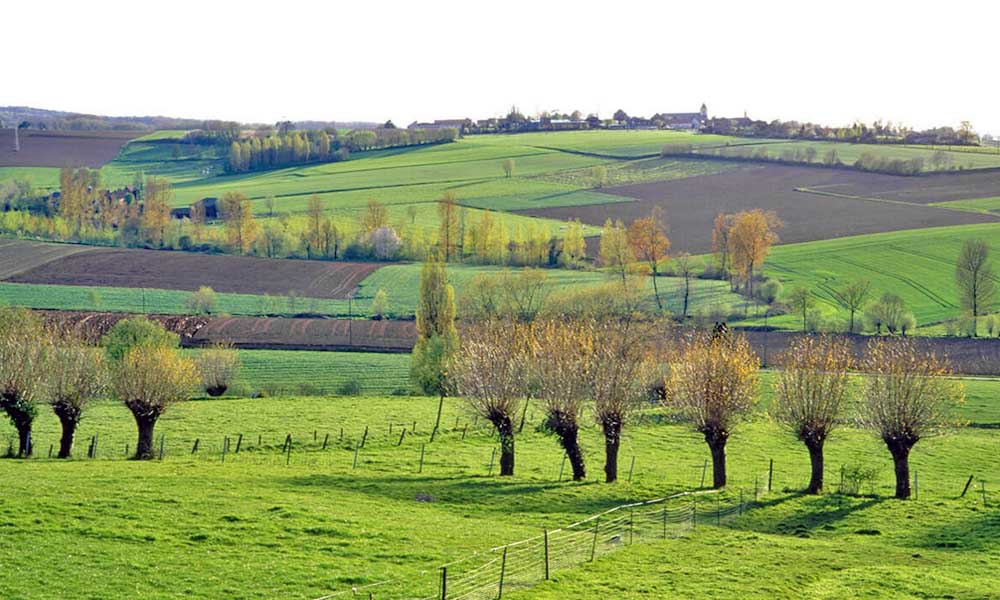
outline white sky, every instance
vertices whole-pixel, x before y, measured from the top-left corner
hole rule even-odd
[[[618,107],[637,115],[696,110],[704,100],[711,115],[808,120],[830,124],[881,118],[920,127],[971,120],[978,131],[1000,133],[996,58],[1000,52],[1000,3],[992,1],[771,1],[613,2],[504,0],[500,2],[351,0],[347,1],[91,1],[13,0],[0,7],[0,103],[112,115],[158,115],[263,122],[291,119],[395,121],[400,126],[417,119],[495,116],[516,104],[525,112],[577,109],[607,117]]]

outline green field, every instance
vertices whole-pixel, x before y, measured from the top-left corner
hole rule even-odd
[[[873,299],[888,291],[901,296],[916,318],[919,326],[931,325],[960,316],[958,293],[954,278],[955,262],[965,240],[975,238],[987,240],[994,254],[1000,251],[1000,224],[975,225],[921,229],[776,246],[767,260],[764,269],[767,274],[780,280],[786,293],[798,285],[807,286],[819,302],[822,310],[832,318],[842,321],[846,330],[847,313],[836,304],[832,292],[855,279],[868,279],[873,283]],[[771,324],[793,328],[801,327],[795,317],[787,315],[772,320]]]
[[[341,395],[349,392],[344,384],[357,384],[361,395],[385,395],[410,391],[411,387],[409,376],[410,355],[355,352],[288,351],[266,350],[240,350],[241,369],[239,378],[234,382],[230,395],[257,395],[262,394],[270,396],[307,395]],[[198,350],[189,350],[190,355],[197,355]]]
[[[413,317],[418,301],[421,264],[403,263],[384,266],[361,281],[353,300],[251,295],[245,294],[217,293],[216,314],[256,316],[261,315],[275,315],[288,316],[305,312],[328,316],[345,317],[349,315],[369,317],[372,300],[379,289],[385,290],[388,296],[390,315],[394,317]],[[190,314],[186,304],[193,292],[174,290],[14,283],[0,282],[0,305],[17,306],[40,309],[83,310],[160,314]],[[721,281],[692,279],[689,309],[690,314],[720,308],[729,311],[742,306],[744,300],[738,295],[730,292],[727,284]],[[600,286],[609,280],[606,274],[595,271],[546,269],[546,293],[550,295],[557,292]],[[457,300],[460,306],[471,282],[479,275],[498,275],[504,270],[500,267],[467,265],[448,266],[449,279],[455,287]],[[683,280],[673,277],[661,277],[658,281],[661,296],[671,314],[681,313]],[[648,299],[652,300],[652,285],[647,281]],[[521,270],[513,267],[510,272],[516,274]]]
[[[941,207],[965,210],[973,212],[994,213],[1000,210],[1000,197],[990,197],[986,198],[967,199],[933,203],[932,205]]]
[[[0,596],[7,598],[87,597],[314,598],[391,578],[403,583],[372,589],[379,598],[434,597],[442,564],[553,529],[620,504],[699,487],[707,448],[700,435],[680,425],[647,420],[626,427],[621,457],[626,469],[635,458],[632,480],[610,485],[599,483],[603,442],[593,425],[581,432],[591,478],[586,483],[559,482],[561,452],[554,440],[536,429],[541,413],[531,408],[524,432],[517,437],[517,476],[503,480],[487,474],[496,440],[454,400],[444,403],[444,433],[428,445],[438,402],[433,398],[281,398],[190,401],[165,414],[157,429],[164,437],[164,460],[142,463],[124,460],[126,445],[134,443],[133,419],[122,406],[105,401],[93,407],[80,426],[77,456],[97,433],[98,459],[61,462],[44,458],[59,432],[56,417],[43,410],[36,427],[37,459],[0,461],[4,493],[0,498],[0,552],[6,563],[0,574]],[[981,598],[997,590],[1000,472],[994,458],[1000,447],[997,431],[980,426],[1000,422],[999,381],[971,380],[964,415],[974,426],[918,443],[910,460],[920,479],[917,500],[891,501],[891,462],[883,444],[869,434],[845,428],[827,443],[827,483],[834,490],[841,465],[876,467],[875,496],[802,498],[797,492],[807,481],[808,459],[803,447],[761,415],[733,433],[729,446],[730,475],[729,500],[750,494],[774,459],[773,491],[745,514],[718,527],[713,524],[714,502],[703,502],[698,526],[682,537],[652,544],[644,540],[580,568],[566,569],[554,553],[553,581],[523,593],[522,598],[768,597],[779,598],[871,596]],[[976,488],[962,500],[957,498],[970,472],[976,476]],[[354,450],[366,426],[370,433],[353,469]],[[52,577],[52,557],[69,555],[56,577]],[[290,433],[294,446],[287,458],[279,448]],[[228,454],[222,463],[223,436],[232,438]],[[985,486],[989,508],[982,506],[979,485]],[[242,452],[234,454],[235,439],[242,434]],[[0,434],[13,435],[5,421]]]

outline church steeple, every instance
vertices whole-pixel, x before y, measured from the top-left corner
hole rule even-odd
[[[707,119],[707,107],[705,103],[703,103],[700,108],[700,112],[703,119]]]

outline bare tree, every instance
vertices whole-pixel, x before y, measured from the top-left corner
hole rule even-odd
[[[32,428],[34,420],[38,413],[38,401],[46,395],[45,378],[50,343],[48,335],[40,321],[28,311],[21,309],[5,309],[0,312],[0,405],[18,432],[18,456],[27,458],[32,455]]]
[[[154,455],[154,429],[158,418],[174,404],[187,399],[197,378],[197,369],[193,362],[181,356],[176,349],[164,347],[137,346],[132,348],[118,361],[112,365],[112,389],[116,398],[123,402],[132,413],[138,429],[138,437],[134,458],[138,460],[151,459]]]
[[[70,336],[63,336],[52,346],[50,367],[47,371],[47,378],[49,386],[49,401],[60,422],[62,431],[58,458],[63,459],[71,457],[76,430],[88,405],[102,394],[107,383],[107,371],[106,354],[103,349],[86,345],[83,341]]]
[[[815,304],[813,296],[808,288],[802,286],[798,286],[791,290],[788,297],[789,303],[801,316],[802,326],[802,331],[806,332],[808,328],[807,320],[809,311]]]
[[[502,163],[502,168],[504,172],[506,178],[511,178],[514,171],[515,165],[515,161],[511,158],[507,158]]]
[[[869,343],[867,355],[861,367],[867,376],[863,382],[858,420],[860,426],[878,434],[885,443],[894,460],[896,483],[896,498],[905,499],[910,497],[909,455],[913,446],[920,440],[938,433],[948,425],[951,409],[963,399],[964,391],[961,383],[948,377],[951,373],[947,366],[932,353],[918,350],[911,340],[888,340],[877,338]]]
[[[690,287],[691,279],[694,275],[695,269],[694,262],[688,252],[682,252],[674,257],[675,274],[683,279],[683,290],[682,319],[686,319],[688,313],[690,294]]]
[[[584,322],[576,321],[551,320],[537,325],[533,328],[534,349],[532,363],[537,384],[537,395],[545,404],[546,416],[545,427],[558,437],[572,468],[574,481],[584,480],[586,474],[584,456],[578,440],[579,424],[588,390],[588,382],[585,376],[592,342],[590,329]]]
[[[651,379],[652,366],[647,345],[653,331],[663,325],[659,321],[639,322],[632,313],[619,318],[607,317],[593,322],[593,349],[589,356],[589,364],[585,372],[597,423],[601,426],[605,441],[605,479],[609,484],[617,480],[618,456],[623,428],[645,395]]]
[[[824,459],[824,444],[829,435],[842,421],[848,401],[848,370],[851,365],[851,354],[846,340],[824,337],[805,336],[793,341],[780,360],[782,370],[777,373],[774,380],[774,399],[770,409],[771,416],[788,428],[807,446],[811,461],[811,477],[807,493],[818,494],[823,489]]]
[[[976,334],[976,322],[981,314],[989,311],[993,302],[995,294],[995,283],[993,266],[989,256],[989,245],[983,240],[971,239],[965,241],[956,265],[956,281],[959,288],[961,307],[970,312],[973,320],[973,338]]]
[[[857,312],[863,309],[867,301],[871,291],[871,282],[868,280],[857,280],[848,284],[843,288],[834,291],[834,295],[838,303],[850,313],[849,330],[852,333],[856,333],[855,317]]]
[[[719,327],[713,334],[699,333],[691,338],[678,360],[673,366],[668,386],[672,405],[681,417],[689,421],[703,436],[710,449],[713,462],[713,488],[723,488],[727,481],[725,447],[734,427],[750,412],[754,402],[754,393],[758,378],[759,360],[744,337],[732,334]]]
[[[492,320],[466,328],[454,366],[454,382],[471,411],[492,423],[497,432],[501,445],[500,475],[513,476],[515,463],[515,420],[527,391],[528,340],[524,327],[511,320]]]
[[[239,353],[229,344],[218,344],[201,351],[196,360],[196,364],[200,375],[202,387],[209,396],[216,397],[223,395],[238,374],[240,367]]]

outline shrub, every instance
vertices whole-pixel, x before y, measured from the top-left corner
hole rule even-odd
[[[378,289],[375,294],[372,304],[371,309],[372,318],[376,320],[381,320],[387,317],[388,309],[388,300],[387,293],[382,289]]]
[[[878,474],[878,470],[874,467],[869,467],[861,465],[842,465],[841,469],[842,481],[839,492],[843,494],[855,496],[861,494],[863,489],[867,489],[869,494],[873,494]]]
[[[160,348],[178,348],[180,339],[178,335],[168,331],[161,325],[144,317],[130,317],[117,322],[103,337],[101,343],[112,360],[118,361],[131,349],[137,347]]]
[[[338,395],[345,396],[357,396],[362,394],[362,387],[359,381],[355,379],[350,379],[343,382],[338,386],[336,391]]]
[[[205,286],[201,286],[198,290],[191,295],[185,302],[185,306],[188,311],[194,314],[207,315],[213,312],[217,303],[217,297],[216,293],[211,287]]]
[[[401,241],[395,230],[390,227],[381,227],[372,232],[370,239],[375,258],[379,260],[389,260],[397,258],[401,245]]]
[[[218,397],[225,393],[239,372],[240,362],[238,352],[230,345],[220,344],[204,350],[199,354],[196,362],[201,378],[202,387],[209,396]]]

